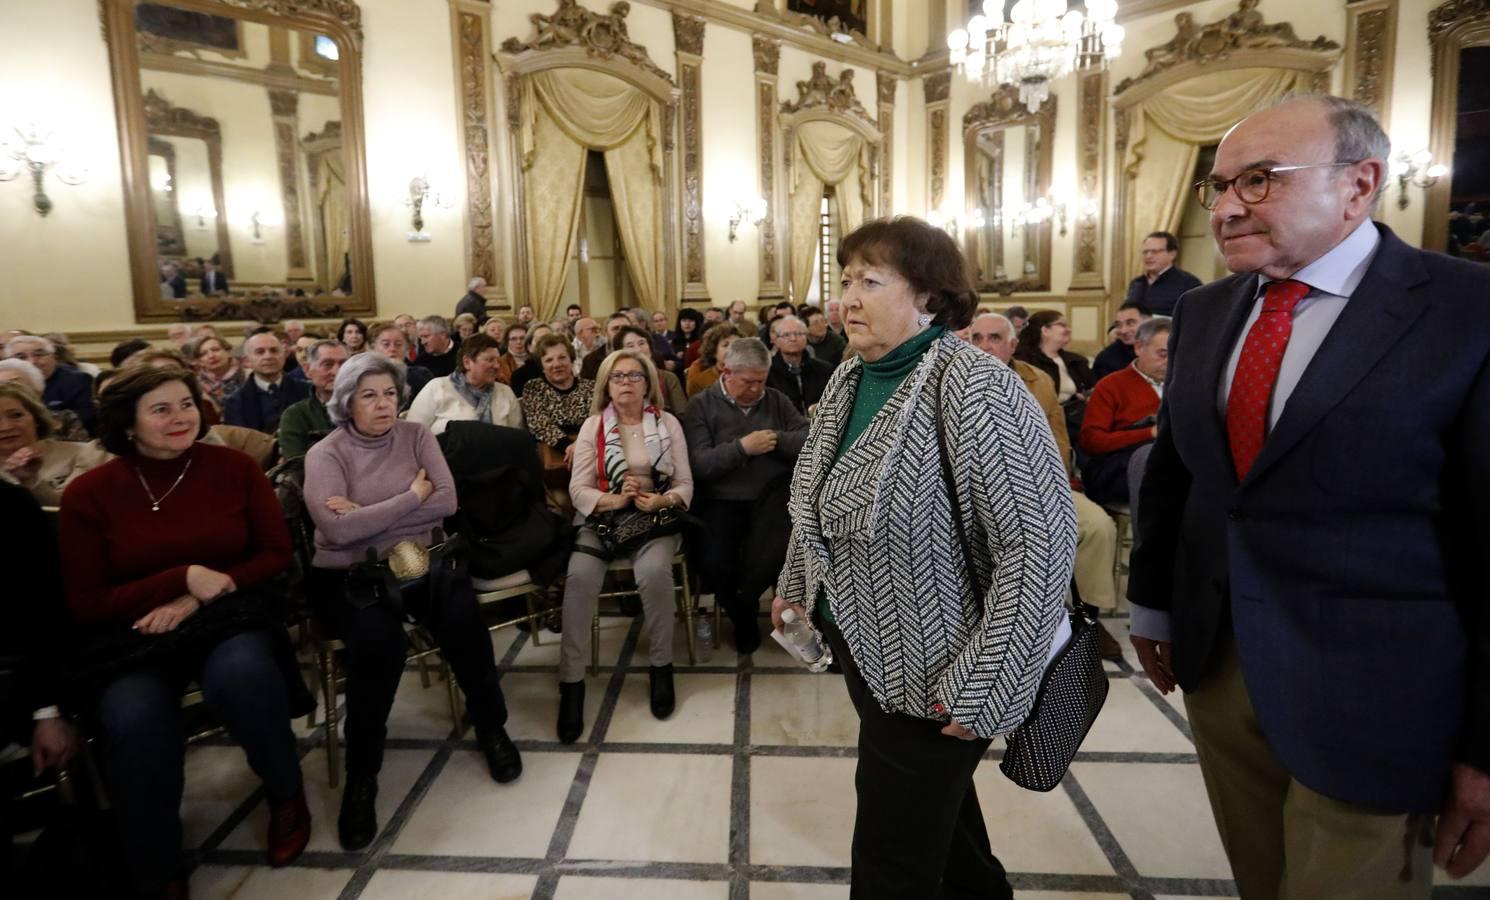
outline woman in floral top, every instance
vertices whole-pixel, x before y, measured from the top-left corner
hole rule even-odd
[[[575,353],[572,344],[563,335],[549,334],[540,339],[531,352],[540,361],[543,377],[529,380],[524,387],[520,403],[529,430],[537,440],[548,448],[547,458],[555,458],[562,453],[565,469],[572,463],[574,440],[581,426],[589,415],[594,386],[593,380],[580,378],[574,372]]]

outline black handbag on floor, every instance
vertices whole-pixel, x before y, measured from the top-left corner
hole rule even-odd
[[[1109,692],[1109,683],[1101,661],[1096,623],[1078,611],[1069,611],[1072,637],[1045,668],[1029,717],[1006,737],[1006,750],[999,769],[1019,787],[1045,793],[1059,785],[1101,709]],[[936,416],[939,454],[956,530],[975,597],[982,612],[983,593],[976,574],[975,562],[964,527],[941,415]],[[939,403],[942,395],[938,384]]]

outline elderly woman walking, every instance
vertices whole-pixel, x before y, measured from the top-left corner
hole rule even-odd
[[[843,272],[843,313],[849,346],[858,355],[838,366],[825,390],[793,476],[790,506],[793,527],[772,613],[776,626],[789,606],[823,630],[861,718],[856,784],[858,804],[852,848],[853,898],[1012,897],[1003,868],[992,852],[971,778],[992,738],[1013,731],[1029,715],[1051,647],[1069,627],[1062,606],[1074,559],[1075,518],[1062,462],[1041,411],[1014,372],[950,334],[966,325],[977,304],[959,250],[946,233],[912,217],[868,223],[844,239],[836,255]],[[969,543],[974,571],[968,571],[961,536]]]

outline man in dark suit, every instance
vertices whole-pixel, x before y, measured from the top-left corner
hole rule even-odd
[[[487,283],[483,278],[477,277],[471,279],[468,285],[468,291],[458,303],[455,312],[455,317],[468,313],[476,317],[478,329],[484,324],[489,317],[486,307],[487,295],[489,289]]]
[[[289,378],[284,374],[285,348],[271,328],[263,327],[254,331],[243,345],[243,363],[251,373],[242,386],[225,400],[223,418],[225,424],[250,428],[272,435],[277,431],[281,414],[291,405],[312,395],[312,389],[307,383]]]
[[[203,271],[201,282],[202,293],[206,296],[212,296],[218,294],[225,294],[229,292],[229,284],[225,274],[219,271],[214,261],[208,260],[202,263]]]
[[[162,296],[174,299],[184,299],[187,294],[187,280],[175,262],[165,262],[161,268]]]
[[[1142,273],[1131,281],[1123,303],[1136,302],[1143,304],[1152,315],[1172,316],[1175,305],[1181,295],[1202,283],[1196,276],[1175,266],[1179,248],[1177,238],[1169,232],[1157,231],[1148,235],[1141,245]]]
[[[1246,119],[1225,137],[1201,193],[1231,276],[1186,294],[1176,313],[1160,428],[1143,481],[1130,583],[1133,643],[1146,672],[1162,692],[1181,686],[1214,814],[1242,897],[1429,897],[1435,862],[1455,878],[1472,872],[1490,850],[1490,609],[1483,575],[1490,534],[1490,270],[1410,247],[1369,218],[1385,178],[1390,144],[1371,113],[1353,102],[1323,96],[1291,99]],[[1439,815],[1434,847],[1418,839]]]

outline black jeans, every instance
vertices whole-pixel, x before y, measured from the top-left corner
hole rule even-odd
[[[940,722],[883,711],[868,690],[836,625],[820,618],[817,624],[830,643],[836,661],[841,665],[848,692],[861,720],[856,777],[857,810],[852,843],[852,900],[930,900],[934,898],[1013,898],[1002,863],[994,856],[971,778],[991,740],[964,741],[941,734]]]
[[[199,672],[138,671],[115,679],[99,694],[96,716],[109,795],[115,807],[122,842],[135,887],[145,893],[159,890],[177,874],[182,840],[180,809],[184,785],[185,744],[181,702],[186,683],[194,677],[200,685],[207,705],[243,749],[251,768],[263,780],[270,802],[287,801],[302,789],[302,779],[282,674],[269,637],[265,632],[247,632],[225,639],[207,654]]]
[[[349,777],[376,776],[381,767],[387,731],[386,724],[405,666],[407,643],[403,616],[389,605],[379,604],[360,609],[344,600],[345,570],[315,569],[311,570],[311,597],[318,617],[344,642],[347,674],[346,729],[346,769]],[[406,611],[432,635],[466,697],[470,719],[480,733],[490,733],[504,726],[508,716],[489,632],[480,616],[475,594],[467,579],[443,596],[432,596],[427,579],[405,586],[402,597]]]
[[[788,482],[784,477],[770,487],[754,501],[706,500],[698,514],[704,523],[702,538],[704,557],[703,580],[713,588],[716,598],[738,629],[743,625],[756,626],[762,593],[775,582],[784,563],[790,527],[787,505]]]

